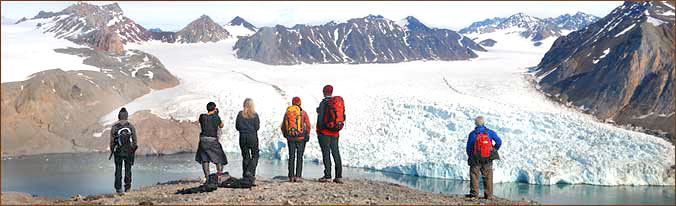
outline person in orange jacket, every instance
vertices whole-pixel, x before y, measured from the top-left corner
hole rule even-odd
[[[292,105],[288,107],[283,119],[281,127],[282,133],[287,140],[287,144],[289,148],[288,173],[289,181],[294,182],[301,182],[303,161],[303,155],[305,148],[306,142],[309,141],[309,136],[311,129],[311,124],[308,116],[306,112],[301,109],[301,99],[298,97],[293,97],[292,101]],[[302,132],[298,132],[300,128],[302,128]]]

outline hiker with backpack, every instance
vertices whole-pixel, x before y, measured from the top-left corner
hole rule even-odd
[[[110,147],[111,156],[114,156],[115,168],[115,174],[114,187],[117,193],[122,193],[122,168],[123,164],[125,173],[124,178],[124,192],[128,192],[131,188],[132,174],[131,168],[133,164],[135,152],[138,146],[136,131],[133,125],[127,120],[128,116],[127,110],[123,106],[118,114],[118,121],[114,123],[111,128],[109,149]]]
[[[317,133],[321,150],[322,152],[324,168],[324,176],[318,180],[321,182],[331,182],[331,157],[332,155],[335,165],[335,178],[333,181],[336,183],[343,183],[342,178],[342,166],[339,148],[339,131],[343,128],[345,119],[344,104],[342,97],[338,96],[332,96],[333,88],[331,85],[326,85],[323,89],[324,98],[317,109]]]
[[[499,159],[498,151],[501,147],[502,141],[494,131],[485,127],[485,121],[484,117],[480,116],[475,119],[475,128],[469,135],[467,143],[466,150],[468,157],[468,163],[470,167],[470,194],[466,195],[466,197],[474,198],[478,196],[478,192],[479,188],[478,184],[480,175],[483,175],[484,197],[486,199],[493,199],[497,198],[493,194],[493,178],[492,161]]]
[[[242,177],[250,179],[253,183],[255,179],[256,169],[259,157],[259,144],[257,132],[260,127],[260,121],[258,115],[255,111],[254,103],[252,99],[246,98],[243,104],[243,110],[239,112],[236,118],[236,128],[240,133],[239,143],[243,158],[242,163],[242,168],[243,170]]]
[[[288,171],[289,182],[301,182],[303,162],[303,158],[306,142],[309,141],[309,136],[311,129],[311,124],[308,115],[301,107],[301,99],[298,97],[292,97],[292,105],[288,107],[283,119],[281,127],[282,133],[287,140],[287,144],[289,149]]]
[[[201,131],[199,137],[199,141],[198,148],[196,153],[195,160],[202,165],[203,172],[206,179],[209,180],[209,166],[210,162],[216,164],[217,171],[216,175],[220,177],[223,173],[223,166],[227,164],[227,159],[225,154],[219,141],[219,129],[225,127],[218,113],[219,112],[214,102],[209,102],[206,107],[208,113],[199,115],[198,120],[200,124]]]

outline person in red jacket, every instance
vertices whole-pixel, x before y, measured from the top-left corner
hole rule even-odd
[[[327,129],[323,121],[325,115],[325,109],[328,103],[328,100],[332,98],[333,87],[330,85],[326,85],[323,89],[324,98],[317,109],[318,116],[317,119],[317,133],[321,150],[322,152],[324,168],[324,176],[318,180],[321,182],[327,182],[331,181],[331,155],[335,163],[335,178],[333,181],[337,183],[343,183],[342,178],[342,166],[338,143],[339,137],[339,131],[331,131]]]
[[[306,145],[306,142],[309,141],[309,136],[311,129],[311,124],[309,120],[309,117],[306,112],[302,110],[301,105],[301,99],[298,97],[294,97],[292,100],[292,105],[300,108],[300,113],[302,121],[301,125],[304,127],[303,134],[297,137],[289,137],[286,122],[288,122],[288,116],[285,112],[281,127],[282,133],[287,140],[287,144],[289,148],[288,173],[289,181],[294,182],[301,182],[304,150]]]

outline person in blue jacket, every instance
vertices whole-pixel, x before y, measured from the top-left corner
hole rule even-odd
[[[467,143],[466,150],[468,157],[468,163],[470,167],[470,194],[465,196],[472,198],[478,197],[478,179],[481,174],[483,176],[484,198],[489,199],[493,199],[497,198],[493,194],[493,181],[492,160],[499,159],[499,156],[497,152],[500,148],[502,144],[501,140],[495,132],[485,127],[485,120],[483,116],[478,116],[475,120],[475,128],[469,135]],[[479,157],[481,143],[477,143],[477,137],[486,135],[491,141],[486,144],[492,144],[492,149],[490,149],[490,156],[488,159]]]

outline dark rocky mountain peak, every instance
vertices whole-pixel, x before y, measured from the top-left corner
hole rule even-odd
[[[263,27],[258,32],[251,36],[240,38],[234,47],[237,51],[238,58],[249,59],[267,64],[280,65],[307,63],[392,63],[419,60],[465,60],[477,57],[476,51],[486,51],[482,47],[470,39],[450,30],[444,29],[431,29],[414,18],[410,18],[413,22],[406,28],[380,15],[369,15],[365,17],[350,19],[343,23],[330,22],[322,25],[299,25],[289,28],[279,25],[272,27]]]
[[[176,33],[176,42],[183,43],[211,42],[216,42],[230,37],[230,33],[218,24],[213,21],[210,17],[206,15],[202,15],[197,19],[188,24],[187,26],[177,32]]]
[[[242,26],[252,31],[256,31],[258,29],[255,26],[239,16],[234,17],[229,23],[229,25],[236,26]]]
[[[539,87],[554,99],[577,107],[602,119],[625,125],[630,124],[669,134],[673,137],[674,125],[674,58],[674,9],[673,2],[640,2],[626,1],[623,5],[616,8],[608,15],[582,29],[558,38],[539,63],[536,75]]]

